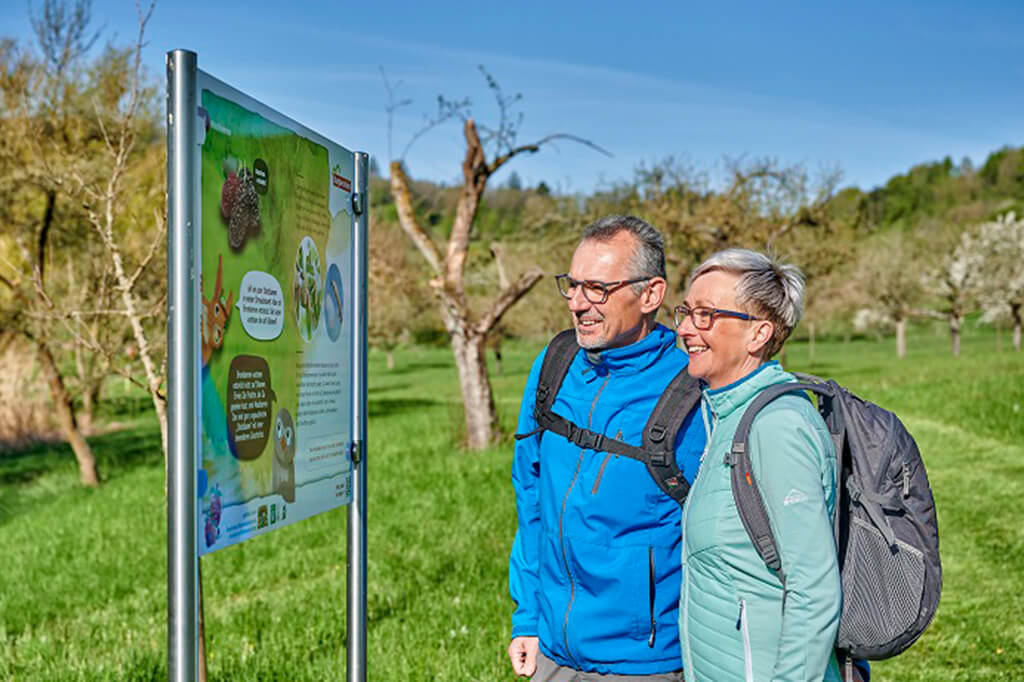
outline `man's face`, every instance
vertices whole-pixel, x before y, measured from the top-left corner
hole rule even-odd
[[[585,298],[581,287],[576,287],[567,303],[572,314],[578,345],[585,349],[600,350],[628,345],[642,338],[649,331],[644,315],[658,306],[648,309],[643,298],[635,293],[631,284],[612,289],[606,301],[600,304],[593,304]],[[589,280],[612,282],[631,279],[635,276],[630,270],[630,259],[638,242],[630,233],[623,231],[606,241],[588,240],[581,242],[573,256],[568,274],[572,279],[580,281]]]

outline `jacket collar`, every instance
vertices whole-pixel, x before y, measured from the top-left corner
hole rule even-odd
[[[665,354],[675,349],[675,333],[663,325],[657,323],[655,328],[643,338],[629,345],[596,352],[583,350],[584,372],[594,371],[598,374],[610,373],[623,374],[639,373],[653,365]]]
[[[775,384],[791,382],[795,380],[792,375],[784,371],[778,361],[768,361],[742,378],[726,386],[713,390],[704,385],[703,392],[705,398],[718,418],[724,418],[738,408],[744,406],[758,393],[765,388]]]

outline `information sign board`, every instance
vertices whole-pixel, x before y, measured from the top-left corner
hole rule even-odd
[[[199,314],[199,426],[196,521],[198,553],[206,554],[350,502],[352,494],[353,391],[352,359],[358,331],[350,316],[354,304],[353,189],[355,154],[197,69],[196,78],[198,168],[201,175],[198,194]]]

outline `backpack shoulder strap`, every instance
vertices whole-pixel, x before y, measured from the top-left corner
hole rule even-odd
[[[833,389],[828,384],[800,383],[786,383],[768,387],[758,395],[744,413],[734,435],[730,451],[724,459],[731,467],[731,485],[734,498],[741,521],[757,552],[767,566],[776,572],[781,582],[785,585],[785,574],[781,565],[781,559],[763,499],[754,476],[749,450],[749,434],[755,417],[766,405],[782,395],[802,391],[814,392],[826,399],[833,398]],[[841,426],[833,419],[834,433],[841,432]]]
[[[574,329],[567,329],[557,334],[548,345],[541,366],[535,394],[535,403],[533,412],[537,425],[532,431],[521,434],[515,434],[515,439],[520,440],[537,434],[549,428],[545,421],[544,416],[551,413],[550,409],[579,349],[576,342]]]
[[[685,366],[673,379],[662,393],[646,424],[643,434],[643,448],[648,456],[643,461],[653,479],[662,490],[679,504],[683,504],[691,488],[677,464],[674,450],[678,432],[687,416],[697,405],[701,398],[699,381],[690,376]]]
[[[643,463],[659,488],[680,505],[686,500],[690,487],[679,468],[674,455],[675,440],[685,418],[700,400],[699,383],[690,377],[685,367],[676,375],[661,395],[644,428],[642,446],[634,446],[580,426],[554,412],[551,408],[579,348],[572,328],[555,335],[550,343],[543,359],[537,385],[534,412],[537,427],[530,432],[515,435],[517,441],[548,430],[560,435],[581,448],[597,450],[627,457]]]
[[[566,329],[556,335],[549,344],[543,360],[537,386],[535,412],[539,409],[548,409],[553,403],[558,392],[579,349],[576,339],[574,329]]]

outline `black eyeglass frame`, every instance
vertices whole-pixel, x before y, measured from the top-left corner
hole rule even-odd
[[[584,298],[589,302],[596,305],[605,303],[611,293],[626,285],[649,281],[653,277],[646,277],[608,282],[596,280],[575,280],[566,273],[554,276],[556,288],[561,296],[567,300],[572,298],[574,289],[582,285]],[[601,290],[601,300],[594,300],[588,293],[588,287],[595,287]],[[567,290],[563,292],[561,284],[565,280]]]
[[[683,321],[686,317],[690,317],[696,329],[703,331],[711,329],[714,324],[716,317],[730,317],[746,321],[756,321],[761,319],[753,315],[746,313],[724,309],[714,308],[706,306],[697,306],[690,308],[685,305],[678,305],[673,310],[676,329],[681,326]],[[708,319],[706,326],[702,326],[698,324],[697,317],[693,314],[697,311],[710,311],[707,315]]]

